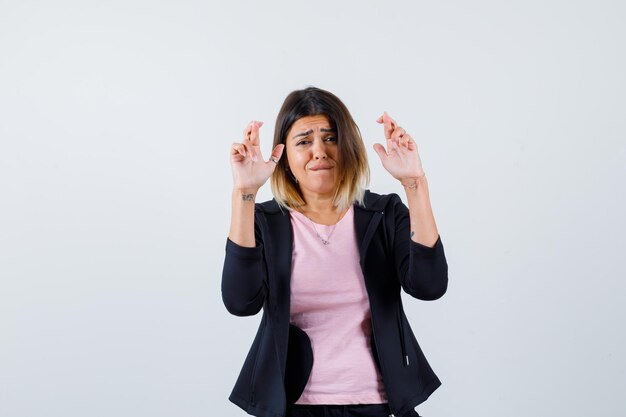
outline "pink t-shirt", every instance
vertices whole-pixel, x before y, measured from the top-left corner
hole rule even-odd
[[[381,376],[375,364],[370,344],[371,324],[369,302],[361,269],[353,218],[354,214],[352,206],[336,226],[314,225],[310,219],[295,210],[291,211],[294,239],[292,267],[290,321],[306,332],[311,341],[313,353],[313,368],[303,393],[296,404],[374,404],[387,402]],[[330,242],[325,246],[316,233]]]

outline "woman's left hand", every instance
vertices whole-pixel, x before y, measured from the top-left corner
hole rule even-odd
[[[373,146],[380,158],[384,168],[395,178],[402,182],[411,179],[417,179],[425,175],[424,173],[416,144],[410,135],[401,127],[385,112],[377,120],[377,122],[384,125],[384,133],[387,140],[387,149],[378,143]]]

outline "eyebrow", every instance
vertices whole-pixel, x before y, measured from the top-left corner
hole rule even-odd
[[[310,129],[304,132],[300,133],[299,133],[293,136],[292,139],[294,139],[296,138],[310,135],[313,131],[314,130]],[[336,132],[336,129],[332,128],[320,128],[320,131],[324,133],[332,133]]]

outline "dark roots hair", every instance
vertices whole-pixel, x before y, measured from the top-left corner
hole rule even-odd
[[[285,144],[288,133],[295,122],[302,117],[323,115],[327,117],[332,127],[336,129],[339,162],[338,166],[340,182],[336,190],[334,204],[343,209],[355,202],[362,205],[364,192],[369,180],[369,169],[365,147],[359,129],[348,110],[341,100],[330,92],[314,87],[309,87],[304,89],[291,92],[286,98],[277,117],[274,136],[273,147],[279,144]],[[305,204],[304,198],[295,180],[287,171],[287,165],[286,156],[279,160],[278,165],[271,177],[271,186],[275,198],[280,205],[287,208],[297,207]]]

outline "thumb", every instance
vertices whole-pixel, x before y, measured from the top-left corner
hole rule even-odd
[[[385,160],[386,159],[388,155],[385,149],[381,144],[377,143],[373,145],[374,149],[378,155],[381,160],[381,162]]]
[[[278,144],[272,151],[272,156],[276,158],[276,160],[279,160],[281,157],[283,153],[285,146],[284,144]]]
[[[267,162],[275,166],[272,168],[276,169],[275,168],[283,153],[285,145],[283,144],[279,144],[273,149],[270,158],[271,159]]]

